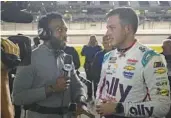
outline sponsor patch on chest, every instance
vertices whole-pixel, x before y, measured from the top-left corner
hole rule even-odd
[[[123,74],[125,78],[131,79],[133,77],[134,73],[132,72],[130,72],[124,71]]]
[[[127,64],[134,65],[139,61],[135,59],[128,59],[127,62]]]
[[[117,57],[110,57],[109,59],[109,63],[116,63]]]

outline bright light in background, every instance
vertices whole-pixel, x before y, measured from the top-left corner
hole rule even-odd
[[[87,10],[82,10],[83,13],[87,13]]]

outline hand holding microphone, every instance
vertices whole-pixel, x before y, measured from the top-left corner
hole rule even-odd
[[[72,67],[72,56],[68,55],[65,55],[64,58],[64,65],[62,71],[63,69],[63,75],[58,78],[56,82],[56,86],[57,90],[55,91],[63,91],[67,89],[68,89],[68,88],[70,84],[71,73]]]
[[[58,77],[55,84],[46,86],[45,88],[46,94],[46,96],[49,96],[53,94],[51,93],[58,92],[62,92],[68,89],[68,88],[70,84],[70,80],[68,80],[63,76],[59,76],[61,77]]]
[[[62,92],[68,89],[70,84],[70,79],[66,79],[66,77],[64,76],[59,77],[56,81],[56,88],[55,86],[56,90],[55,88],[56,92]]]
[[[71,75],[72,65],[72,56],[68,55],[65,55],[64,60],[64,65],[62,69],[62,71],[63,71],[61,76],[60,76],[56,79],[56,83],[52,85],[48,85],[46,88],[46,95],[49,96],[54,92],[63,92],[69,88]]]

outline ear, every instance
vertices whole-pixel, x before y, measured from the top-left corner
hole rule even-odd
[[[125,32],[128,34],[132,32],[132,26],[130,25],[125,25]]]

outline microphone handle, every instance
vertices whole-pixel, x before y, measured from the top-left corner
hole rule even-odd
[[[69,71],[67,71],[63,69],[63,74],[65,78],[66,76],[66,79],[70,79],[71,77],[71,72]]]
[[[71,76],[71,71],[68,71],[68,77],[70,80]]]

